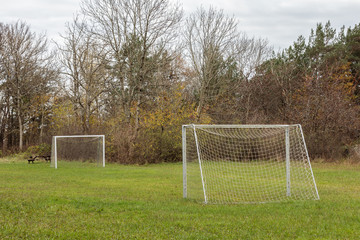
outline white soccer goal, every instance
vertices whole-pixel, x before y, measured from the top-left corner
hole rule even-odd
[[[58,168],[58,160],[71,161],[83,161],[96,163],[100,166],[105,167],[105,135],[69,135],[67,136],[53,136],[52,141],[51,163],[51,167]]]
[[[183,197],[208,203],[251,203],[274,202],[293,200],[319,199],[319,197],[306,146],[301,126],[297,125],[183,125],[182,131],[183,151]]]

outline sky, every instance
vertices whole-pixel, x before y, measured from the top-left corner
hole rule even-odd
[[[185,15],[189,14],[194,11],[201,5],[205,8],[212,6],[218,9],[223,9],[225,14],[237,18],[240,32],[244,32],[250,37],[262,38],[269,40],[269,45],[274,47],[275,50],[279,50],[289,47],[302,34],[306,39],[310,34],[310,30],[316,28],[317,23],[325,23],[330,20],[332,27],[339,30],[342,26],[349,27],[353,27],[360,22],[360,0],[178,0],[177,2],[181,4],[184,10]],[[80,4],[81,0],[0,0],[0,22],[5,23],[12,23],[20,19],[30,25],[32,31],[40,33],[45,33],[51,39],[58,42],[61,41],[60,34],[64,32],[66,22],[71,22],[75,13],[80,10]]]

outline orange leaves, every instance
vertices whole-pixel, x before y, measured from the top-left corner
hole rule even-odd
[[[356,96],[354,95],[355,87],[355,79],[351,72],[350,66],[350,62],[347,63],[342,65],[336,68],[330,78],[331,83],[333,84],[335,89],[342,92],[346,98],[353,100],[354,100]]]

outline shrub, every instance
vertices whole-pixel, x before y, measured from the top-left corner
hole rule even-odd
[[[32,146],[28,147],[28,148],[25,152],[25,154],[30,155],[50,155],[51,153],[51,145],[43,143],[43,144]]]

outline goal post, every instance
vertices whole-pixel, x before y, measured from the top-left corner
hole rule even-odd
[[[319,197],[305,142],[301,125],[192,125],[182,125],[183,183],[183,197],[201,201],[205,203],[249,203],[272,202],[295,200],[320,199]]]
[[[58,161],[59,157],[70,161],[73,160],[87,161],[96,162],[100,166],[105,167],[105,135],[69,135],[65,136],[53,136],[52,140],[51,163],[51,167],[58,168]]]

